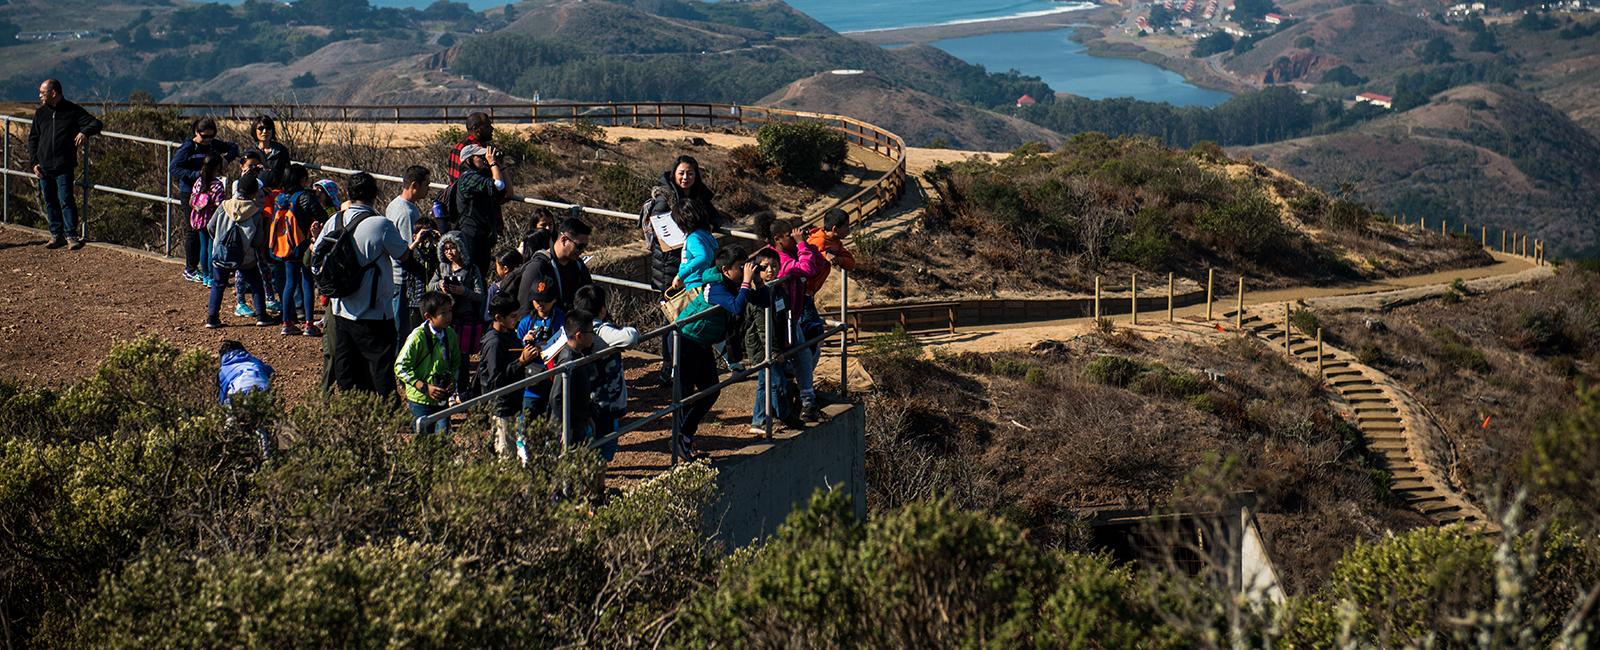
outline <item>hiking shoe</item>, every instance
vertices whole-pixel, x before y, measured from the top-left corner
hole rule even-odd
[[[234,312],[234,316],[245,317],[256,317],[257,315],[254,309],[243,303],[238,303]]]
[[[800,414],[800,418],[806,422],[813,423],[820,421],[820,412],[814,399],[807,399],[802,401]]]
[[[194,271],[190,270],[186,270],[181,274],[184,280],[197,283],[201,283],[203,280],[201,275]]]
[[[281,313],[281,305],[276,301],[268,300],[266,304],[266,311],[271,314],[277,314]]]
[[[256,320],[255,325],[259,327],[267,327],[276,325],[280,324],[278,322],[263,318]]]
[[[286,324],[280,329],[280,334],[284,336],[296,336],[301,334],[301,331],[295,326],[291,324]]]
[[[67,245],[66,241],[63,237],[55,236],[46,245],[46,249],[58,249]]]
[[[213,286],[214,282],[212,277],[202,275],[200,279],[200,283],[209,288]]]
[[[766,432],[766,429],[764,425],[752,424],[749,430],[752,434],[765,436]]]
[[[85,240],[81,238],[73,237],[69,238],[70,246],[69,250],[78,250],[84,247],[86,244]]]
[[[307,323],[304,328],[302,335],[310,337],[318,337],[322,336],[322,331],[315,324]]]
[[[803,431],[809,428],[809,425],[803,420],[797,417],[792,416],[780,420],[786,429],[797,431]]]
[[[209,320],[205,323],[205,327],[209,329],[218,329],[223,327],[223,325],[220,321],[214,320]]]

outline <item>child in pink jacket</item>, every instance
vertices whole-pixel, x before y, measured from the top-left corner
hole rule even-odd
[[[824,326],[805,289],[807,282],[827,269],[827,262],[817,249],[805,240],[807,230],[792,219],[780,219],[768,211],[755,216],[755,232],[759,238],[778,254],[780,261],[778,279],[788,279],[777,293],[785,301],[789,317],[790,341],[798,343],[820,335]],[[790,360],[790,373],[798,386],[801,404],[800,417],[809,422],[820,421],[820,413],[817,406],[814,384],[814,374],[818,356],[818,347],[814,343],[797,352]]]

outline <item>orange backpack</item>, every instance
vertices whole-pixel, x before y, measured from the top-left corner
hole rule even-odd
[[[290,258],[308,235],[303,231],[308,224],[301,224],[294,212],[294,201],[305,190],[301,189],[292,193],[282,193],[275,198],[276,207],[271,212],[272,216],[268,231],[268,240],[271,254],[280,259]]]

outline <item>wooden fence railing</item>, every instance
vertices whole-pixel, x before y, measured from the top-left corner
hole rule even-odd
[[[259,115],[270,115],[285,120],[307,120],[412,123],[441,123],[464,120],[467,114],[481,111],[489,114],[497,123],[591,123],[599,126],[684,127],[691,126],[753,128],[772,122],[816,121],[845,136],[848,141],[891,160],[894,164],[890,171],[829,207],[843,209],[855,224],[870,218],[883,208],[896,202],[905,186],[906,152],[903,139],[894,133],[857,119],[839,115],[735,104],[676,102],[594,103],[564,102],[552,103],[461,105],[436,104],[350,105],[239,103],[171,103],[158,106],[174,108],[187,115],[206,115],[233,120],[249,119]],[[134,107],[127,102],[108,102],[89,106],[105,110]]]

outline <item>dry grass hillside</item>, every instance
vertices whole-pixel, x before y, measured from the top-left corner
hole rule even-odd
[[[1469,84],[1435,95],[1426,106],[1375,120],[1348,131],[1237,150],[1324,189],[1351,183],[1366,201],[1435,222],[1440,219],[1528,231],[1550,242],[1552,253],[1580,253],[1593,245],[1600,227],[1593,209],[1600,196],[1600,138],[1573,123],[1567,116],[1528,93],[1501,86]]]
[[[1359,4],[1336,9],[1315,15],[1303,22],[1278,32],[1259,42],[1249,51],[1228,60],[1226,68],[1260,81],[1267,71],[1274,70],[1276,83],[1296,81],[1318,82],[1323,71],[1345,64],[1367,78],[1386,77],[1395,71],[1416,66],[1419,60],[1415,51],[1418,45],[1437,35],[1452,35],[1452,30],[1419,18],[1402,10],[1380,5]],[[1288,68],[1278,63],[1280,57],[1289,59],[1294,65]],[[1306,36],[1313,40],[1311,46],[1304,45]]]
[[[872,122],[901,136],[909,143],[939,143],[955,149],[982,148],[1013,148],[1028,142],[1043,142],[1055,147],[1064,140],[1060,134],[1017,118],[958,104],[920,91],[895,86],[869,70],[860,74],[839,74],[827,72],[793,82],[783,89],[760,100],[759,104],[781,108],[871,117]]]
[[[1324,193],[1264,165],[1230,159],[1213,147],[1184,151],[1168,149],[1153,140],[1084,134],[1054,152],[1028,146],[1000,162],[978,159],[936,167],[924,176],[937,195],[920,230],[888,242],[864,242],[857,277],[873,300],[1001,296],[1028,297],[1056,291],[1089,291],[1098,275],[1113,278],[1119,287],[1132,272],[1204,279],[1206,268],[1216,268],[1225,276],[1246,275],[1252,287],[1333,284],[1477,265],[1489,260],[1473,241],[1396,227],[1357,203]]]
[[[878,339],[864,361],[880,388],[868,405],[869,506],[880,511],[933,495],[946,495],[963,507],[1000,513],[1028,528],[1039,543],[1073,549],[1088,547],[1088,519],[1096,509],[1160,509],[1203,491],[1201,485],[1227,485],[1230,491],[1255,491],[1268,543],[1291,591],[1310,590],[1320,583],[1341,553],[1356,542],[1427,524],[1387,492],[1387,477],[1377,457],[1363,447],[1358,433],[1328,402],[1326,390],[1285,362],[1277,352],[1250,338],[1217,337],[1207,340],[1147,340],[1127,331],[1039,343],[1029,351],[992,354],[924,354],[906,339],[890,335]]]

